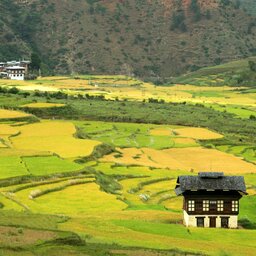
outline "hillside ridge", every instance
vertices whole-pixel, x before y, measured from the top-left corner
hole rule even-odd
[[[27,58],[33,52],[39,55],[42,61],[42,73],[69,74],[67,73],[116,74],[134,75],[141,77],[167,77],[172,76],[203,67],[226,62],[255,55],[256,50],[256,17],[252,12],[249,16],[247,9],[252,9],[256,4],[249,0],[244,2],[232,0],[163,0],[159,1],[113,0],[109,1],[101,0],[72,0],[68,1],[52,0],[26,0],[12,1],[2,0],[0,4],[1,13],[0,20],[0,60]]]

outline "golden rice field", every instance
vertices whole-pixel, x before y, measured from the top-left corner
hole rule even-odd
[[[35,151],[39,150],[45,152],[55,153],[64,158],[73,158],[78,157],[87,156],[91,154],[95,146],[99,145],[101,142],[90,140],[86,140],[78,139],[73,136],[76,131],[75,126],[71,122],[53,121],[46,121],[38,123],[21,126],[19,128],[20,134],[17,136],[11,138],[13,146],[16,150]]]
[[[35,188],[31,188],[22,190],[11,195],[14,200],[20,202],[28,209],[33,212],[38,213],[58,214],[62,214],[72,216],[82,216],[91,212],[116,211],[122,210],[128,206],[120,201],[116,200],[116,196],[100,191],[99,186],[93,182],[85,184],[70,186],[60,191],[53,192],[46,194],[34,199],[30,199],[30,196],[33,191],[38,190],[49,187],[53,187],[55,185],[47,185],[39,186]],[[17,205],[11,205],[7,204],[7,209],[17,209]],[[19,208],[21,211],[22,209],[20,206]]]
[[[177,126],[176,128],[166,127],[155,128],[150,130],[150,134],[152,135],[159,136],[175,136],[184,137],[183,139],[194,139],[203,140],[214,139],[218,139],[223,137],[223,135],[217,133],[205,128],[187,127]],[[179,138],[181,142],[182,141],[181,138]]]
[[[39,102],[41,103],[37,102],[39,103],[32,103],[23,105],[20,107],[35,108],[50,108],[57,107],[61,107],[65,106],[65,104],[51,103],[47,103]]]
[[[15,86],[22,90],[35,91],[33,90],[46,91],[53,91],[51,92],[62,90],[70,94],[82,94],[86,93],[94,95],[100,94],[104,94],[106,98],[111,99],[119,98],[120,99],[129,99],[141,101],[141,100],[151,98],[162,99],[168,102],[186,102],[208,104],[233,105],[253,106],[254,108],[256,105],[256,101],[254,93],[250,93],[242,94],[237,92],[236,89],[242,89],[240,88],[223,86],[225,87],[196,86],[187,84],[188,85],[182,85],[178,84],[167,87],[165,86],[156,86],[150,83],[146,83],[135,79],[123,76],[113,77],[115,76],[82,76],[81,79],[77,79],[70,77],[45,77],[32,81],[20,81],[4,80],[0,81],[0,86]]]
[[[12,119],[26,117],[30,116],[31,115],[20,111],[9,110],[5,109],[0,109],[0,119]]]
[[[194,139],[190,138],[173,138],[173,140],[175,144],[176,147],[185,147],[198,146],[197,142]]]
[[[8,124],[0,124],[0,136],[5,135],[14,135],[19,133],[19,129],[16,127],[12,126]]]
[[[0,140],[0,148],[6,148],[7,147],[2,140],[1,142]],[[0,139],[1,141],[1,137]]]
[[[116,158],[116,153],[108,155],[101,159],[101,161],[106,162],[114,162],[120,164],[128,165],[132,165],[147,166],[157,168],[167,168],[173,170],[184,170],[197,172],[202,170],[207,171],[222,171],[228,174],[243,173],[256,173],[256,166],[253,164],[247,162],[238,157],[213,149],[209,149],[198,147],[193,147],[189,148],[174,148],[163,150],[159,150],[147,148],[143,148],[139,149],[135,148],[131,148],[117,149],[122,154]]]
[[[174,130],[175,133],[180,136],[183,137],[195,139],[202,140],[214,139],[218,139],[223,137],[223,135],[216,133],[204,128],[196,128],[190,127],[192,128],[182,128]]]
[[[150,135],[161,136],[169,136],[174,135],[173,132],[174,131],[170,128],[166,127],[162,127],[160,128],[155,128],[150,130]]]

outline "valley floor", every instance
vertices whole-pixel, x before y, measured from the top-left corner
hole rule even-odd
[[[60,250],[62,255],[153,255],[256,255],[256,172],[255,121],[250,117],[255,114],[255,93],[241,94],[232,88],[206,88],[191,86],[179,86],[159,88],[131,79],[116,77],[100,77],[97,90],[108,92],[111,84],[111,97],[120,99],[112,101],[95,98],[81,98],[81,87],[89,90],[91,85],[88,80],[83,81],[64,78],[48,78],[33,82],[25,82],[19,85],[21,90],[18,94],[0,93],[1,108],[0,113],[0,255],[59,255]],[[239,230],[218,229],[186,228],[182,224],[182,198],[175,195],[174,190],[178,175],[194,175],[201,171],[222,171],[227,175],[244,175],[249,195],[240,200]],[[54,90],[46,95],[34,91],[39,81],[40,86],[68,90],[59,98],[50,97]],[[101,121],[108,117],[114,119],[115,111],[130,121],[113,120]],[[0,86],[7,88],[18,84],[0,79]],[[158,103],[148,103],[148,98],[156,96]],[[33,90],[25,97],[23,93],[30,86]],[[182,120],[178,119],[183,110],[187,115]],[[128,94],[133,101],[122,101]],[[111,109],[112,113],[102,114],[107,108]],[[182,104],[176,103],[185,100],[191,103]],[[66,87],[80,87],[74,91]],[[175,97],[175,105],[171,105],[172,97]],[[216,122],[223,122],[223,126],[216,126]],[[191,114],[197,116],[198,120],[191,118]],[[141,120],[136,119],[140,113]]]

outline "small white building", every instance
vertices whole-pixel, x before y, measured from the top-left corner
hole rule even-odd
[[[25,68],[20,66],[9,66],[11,67],[6,67],[6,71],[8,75],[8,78],[12,80],[24,80],[25,74]]]

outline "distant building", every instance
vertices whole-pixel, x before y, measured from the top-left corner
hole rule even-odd
[[[185,226],[190,227],[233,228],[238,228],[239,201],[242,196],[247,194],[244,179],[242,176],[226,176],[221,172],[201,172],[196,176],[178,176],[177,183],[175,190],[176,194],[184,196],[183,202],[184,224]]]
[[[5,71],[6,63],[4,62],[0,62],[0,72],[4,72]]]
[[[25,76],[28,72],[29,65],[31,62],[29,61],[24,60],[20,61],[14,61],[0,62],[0,76],[6,78],[14,80],[24,80]]]
[[[20,66],[13,66],[9,67],[6,67],[7,77],[12,80],[24,80],[25,72],[25,68]]]

